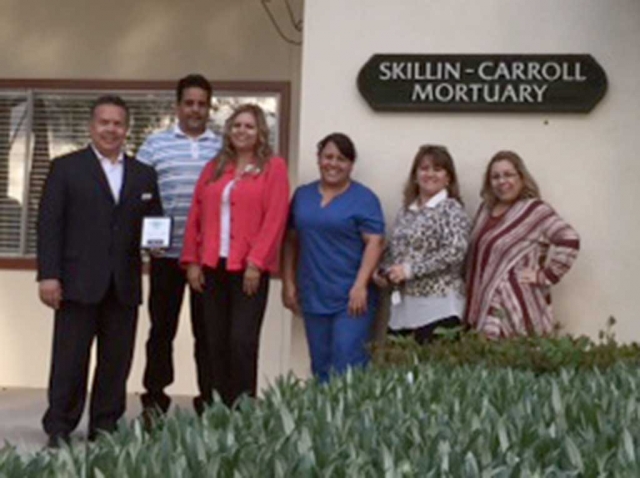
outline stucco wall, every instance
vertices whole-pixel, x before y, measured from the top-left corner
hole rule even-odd
[[[4,0],[0,5],[0,74],[2,78],[58,78],[148,80],[175,80],[191,72],[199,72],[214,80],[273,80],[291,82],[292,97],[290,138],[291,174],[295,178],[301,49],[280,39],[259,2],[252,0],[193,0],[178,2],[165,0],[111,1],[59,0]],[[0,386],[47,387],[52,327],[52,313],[38,302],[34,271],[0,270]],[[271,380],[288,366],[291,337],[289,316],[280,305],[279,281],[272,281],[269,305],[263,331],[260,366],[261,384]],[[195,377],[190,326],[185,305],[175,346],[176,380],[170,393],[190,394],[195,391]],[[141,309],[134,363],[129,382],[129,390],[140,390],[144,363],[144,344],[149,324],[145,305]],[[283,2],[273,2],[272,9],[288,34],[296,36],[289,26]],[[302,11],[302,0],[291,2],[297,14]]]
[[[198,71],[217,80],[290,80],[292,85],[291,171],[301,183],[316,178],[315,142],[328,132],[342,130],[353,135],[360,153],[355,177],[371,186],[381,196],[387,219],[391,221],[400,203],[401,187],[418,144],[429,142],[448,145],[455,158],[468,211],[475,212],[482,173],[490,156],[499,149],[512,148],[521,154],[541,185],[544,197],[582,233],[582,251],[574,268],[553,293],[557,316],[569,331],[595,335],[610,314],[616,316],[618,337],[639,340],[635,274],[640,270],[638,210],[640,191],[635,185],[640,174],[636,143],[640,124],[640,97],[636,80],[640,75],[640,3],[636,0],[502,1],[424,0],[324,0],[305,4],[303,65],[299,48],[287,45],[275,33],[258,1],[251,0],[195,0],[181,3],[164,0],[130,2],[5,0],[0,6],[0,66],[3,78],[54,78],[175,79],[187,72]],[[374,113],[359,95],[355,81],[359,69],[373,53],[591,53],[608,74],[609,89],[603,101],[588,115]],[[0,386],[46,386],[51,338],[51,313],[37,302],[33,272],[0,271]],[[278,281],[273,281],[261,352],[261,375],[263,383],[290,367],[304,375],[309,367],[301,328],[280,306]],[[177,377],[171,393],[192,393],[195,389],[190,330],[185,309],[176,344]],[[142,307],[135,359],[129,389],[140,390],[148,317]],[[286,18],[280,2],[272,2],[280,19]],[[298,104],[301,110],[298,135]]]
[[[306,4],[301,106],[299,182],[316,179],[315,144],[326,133],[342,130],[353,136],[360,153],[355,176],[378,192],[389,221],[400,206],[402,186],[417,147],[423,143],[447,144],[455,159],[468,212],[473,215],[478,205],[481,178],[488,160],[497,150],[512,149],[520,153],[541,186],[543,197],[581,233],[582,249],[575,267],[553,291],[556,316],[569,332],[596,335],[611,314],[617,318],[616,332],[619,338],[640,340],[637,275],[640,270],[640,223],[637,217],[640,202],[638,144],[640,125],[640,1],[567,0],[560,2],[553,0],[485,0],[472,2],[465,0],[404,0],[396,3],[385,0],[328,0]],[[357,71],[375,53],[591,53],[602,66],[608,75],[609,88],[604,100],[589,114],[527,114],[377,113],[371,110],[356,88]]]
[[[3,77],[133,79],[173,80],[187,72],[198,71],[213,79],[224,80],[290,80],[300,53],[300,48],[291,47],[280,39],[259,2],[251,0],[192,0],[181,2],[166,0],[89,0],[3,0],[0,10],[0,62]],[[272,2],[274,12],[288,31],[284,8],[279,2]],[[293,5],[300,11],[302,2],[294,0]]]
[[[34,272],[1,272],[0,277],[0,309],[2,313],[0,320],[0,387],[23,387],[46,388],[48,378],[53,329],[53,313],[37,301],[37,286]],[[280,281],[272,279],[267,312],[263,328],[260,353],[259,378],[261,387],[272,381],[288,366],[291,335],[289,314],[285,313],[280,304]],[[188,301],[185,293],[185,304],[181,315],[178,333],[174,346],[175,380],[169,391],[176,394],[193,394],[196,389],[192,336],[188,312]],[[128,385],[130,391],[141,391],[145,361],[145,343],[148,335],[149,321],[146,305],[140,309],[133,365]],[[145,296],[148,289],[148,282],[145,276]]]

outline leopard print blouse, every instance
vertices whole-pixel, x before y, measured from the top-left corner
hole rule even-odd
[[[445,296],[451,289],[464,295],[463,265],[469,241],[470,221],[461,204],[456,199],[446,198],[432,207],[402,207],[397,216],[386,247],[381,265],[385,268],[395,264],[410,264],[412,277],[404,283],[401,290],[406,295],[419,297],[434,296]]]

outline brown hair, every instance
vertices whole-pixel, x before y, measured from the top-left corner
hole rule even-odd
[[[255,147],[256,166],[260,173],[266,164],[272,156],[273,152],[269,142],[269,130],[263,110],[257,104],[242,104],[236,108],[230,117],[226,120],[223,135],[223,144],[221,150],[213,160],[217,162],[212,180],[214,181],[220,178],[229,162],[235,161],[237,154],[231,142],[230,135],[231,129],[236,118],[243,113],[248,113],[252,114],[256,122],[258,134],[257,143]]]
[[[481,190],[480,196],[490,207],[496,204],[498,200],[493,191],[491,184],[491,169],[494,164],[499,161],[507,161],[512,164],[518,174],[523,182],[523,186],[518,199],[533,198],[540,198],[540,190],[535,180],[526,167],[521,157],[515,152],[506,150],[497,152],[491,159],[486,169],[484,177],[483,186]]]
[[[336,132],[328,135],[318,142],[317,147],[317,152],[318,158],[329,142],[333,143],[344,157],[353,163],[356,159],[357,154],[356,151],[355,146],[350,138],[345,133]]]
[[[417,183],[417,171],[425,157],[430,157],[434,166],[442,168],[447,172],[450,180],[449,184],[446,188],[450,197],[456,200],[462,204],[457,176],[453,160],[446,147],[426,144],[420,147],[414,158],[412,165],[403,193],[403,204],[405,208],[410,206],[416,199],[419,195],[419,187]]]

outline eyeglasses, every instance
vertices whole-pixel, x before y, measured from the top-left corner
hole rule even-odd
[[[498,181],[501,179],[510,180],[519,177],[519,174],[516,172],[507,172],[503,174],[493,174],[490,176],[490,180],[493,181]]]

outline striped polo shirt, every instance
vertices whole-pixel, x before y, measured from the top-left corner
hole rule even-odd
[[[165,215],[173,218],[173,225],[171,246],[166,252],[165,257],[179,258],[182,250],[185,226],[196,183],[203,168],[211,159],[217,155],[222,145],[221,139],[208,129],[203,134],[196,138],[189,137],[176,125],[168,129],[153,134],[148,137],[137,153],[136,158],[142,162],[153,167],[157,173],[160,193]]]

